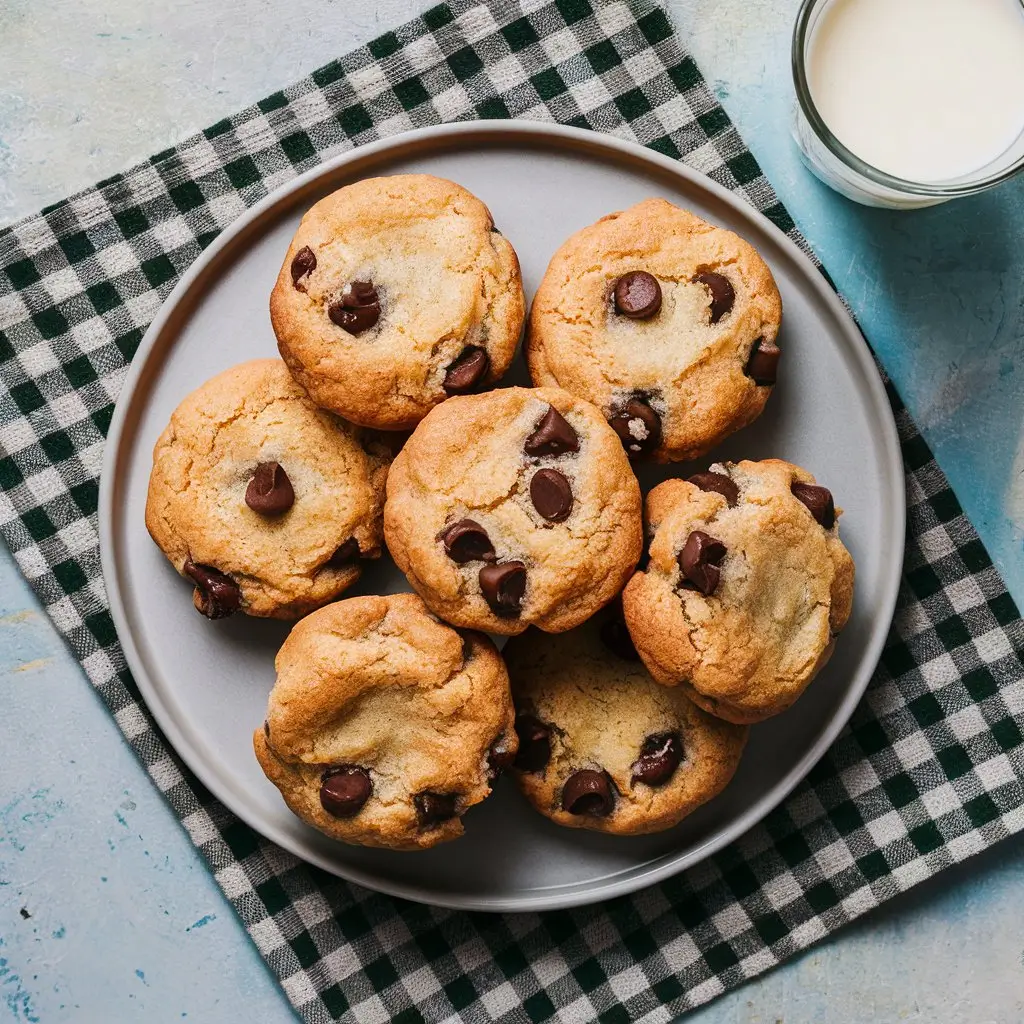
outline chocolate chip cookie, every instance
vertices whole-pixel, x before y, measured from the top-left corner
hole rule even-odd
[[[385,536],[391,555],[433,612],[455,625],[503,634],[519,634],[532,623],[549,632],[562,632],[582,622],[616,595],[634,567],[642,547],[640,488],[615,434],[595,407],[556,388],[511,388],[445,401],[422,421],[396,459],[389,478],[385,514]]]
[[[459,632],[434,618],[415,594],[347,599],[314,612],[295,626],[276,658],[277,679],[270,695],[265,725],[254,732],[254,750],[261,766],[297,817],[328,835],[348,843],[411,850],[431,847],[463,835],[462,814],[487,796],[498,773],[512,761],[518,746],[506,668],[492,642],[481,633]]]
[[[240,611],[257,617],[296,618],[335,598],[360,577],[360,559],[377,558],[381,554],[383,498],[390,452],[374,435],[314,406],[279,359],[264,359],[235,366],[202,385],[179,405],[155,446],[146,510],[146,523],[152,537],[178,571],[193,583],[195,609],[213,620]]]
[[[678,686],[708,712],[733,722],[754,723],[786,710],[801,694],[831,655],[835,638],[850,618],[855,564],[839,537],[838,516],[832,495],[805,470],[780,460],[713,465],[709,471],[659,484],[647,497],[646,512],[651,539],[648,565],[631,579],[623,595],[626,621],[636,648],[655,680],[668,686]]]
[[[607,609],[577,629],[554,637],[532,631],[510,640],[503,651],[512,683],[519,747],[512,773],[523,793],[538,811],[559,824],[618,834],[652,833],[672,827],[723,789],[736,772],[748,729],[712,717],[695,705],[680,688],[666,688],[653,681],[630,643],[620,610]]]
[[[600,406],[631,457],[665,462],[695,459],[761,414],[775,383],[780,353],[777,343],[782,311],[780,295],[768,266],[748,243],[731,232],[712,225],[662,199],[648,199],[627,210],[607,216],[568,239],[552,259],[536,295],[530,317],[526,356],[535,385],[557,385]]]
[[[411,429],[429,410],[450,395],[467,393],[491,385],[509,369],[522,329],[525,305],[518,261],[512,246],[495,228],[489,211],[481,201],[457,184],[428,175],[418,174],[368,179],[347,186],[322,199],[305,214],[289,249],[270,300],[271,318],[282,358],[316,403],[356,423],[382,429]]]

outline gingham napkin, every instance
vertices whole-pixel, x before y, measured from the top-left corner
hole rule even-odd
[[[108,614],[97,548],[97,478],[105,434],[128,363],[162,299],[217,232],[274,188],[339,151],[412,128],[454,119],[527,117],[610,132],[683,160],[741,195],[807,248],[658,6],[641,0],[593,5],[587,0],[453,0],[151,160],[0,232],[0,530],[24,572],[144,764],[201,851],[297,1010],[309,1021],[603,1021],[665,1021],[779,962],[879,903],[1024,827],[1024,626],[999,576],[916,428],[892,392],[907,472],[908,543],[899,610],[883,658],[866,698],[833,748],[785,803],[738,842],[692,870],[631,897],[574,911],[500,916],[433,909],[374,894],[323,874],[267,843],[222,808],[176,760],[139,701]]]

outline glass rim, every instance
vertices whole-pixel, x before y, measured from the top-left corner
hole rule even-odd
[[[846,147],[829,129],[813,101],[806,71],[806,54],[811,18],[814,11],[836,0],[803,0],[797,15],[793,34],[791,57],[793,80],[800,109],[819,141],[839,160],[860,175],[877,184],[901,193],[924,196],[950,198],[973,194],[987,189],[1013,177],[1024,169],[1024,154],[1005,168],[993,174],[949,184],[942,184],[918,182],[892,175],[866,162]],[[1024,0],[1019,1],[1024,10]]]

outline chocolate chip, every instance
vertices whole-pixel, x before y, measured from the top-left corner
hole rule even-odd
[[[614,654],[624,660],[634,662],[639,661],[640,657],[636,649],[623,617],[619,614],[615,614],[601,625],[599,632],[600,638],[606,647]]]
[[[549,762],[551,754],[550,728],[531,714],[521,714],[515,718],[515,729],[519,739],[519,748],[513,764],[518,770],[526,772],[535,772],[543,770]]]
[[[583,769],[574,773],[565,783],[562,793],[562,810],[575,815],[607,816],[614,809],[614,795],[611,779],[607,772],[602,770]]]
[[[378,293],[372,282],[352,282],[345,287],[340,297],[331,303],[328,308],[328,317],[338,326],[350,334],[357,335],[371,328],[378,322],[381,310]]]
[[[782,351],[772,343],[765,342],[763,338],[758,338],[755,342],[745,368],[746,375],[754,380],[755,384],[762,386],[775,385],[777,378],[777,370]]]
[[[794,496],[806,506],[816,521],[826,529],[832,529],[835,523],[835,509],[832,493],[824,487],[795,482],[791,486],[791,490]]]
[[[494,614],[500,617],[510,618],[519,617],[527,579],[525,564],[519,561],[510,561],[501,564],[484,566],[479,573],[479,581],[483,595]]]
[[[710,293],[711,300],[710,309],[710,324],[717,324],[733,307],[735,299],[735,292],[729,280],[721,274],[714,272],[704,272],[697,275],[692,279],[693,283],[699,283],[704,285]]]
[[[320,801],[323,809],[334,817],[343,818],[351,817],[358,813],[370,797],[373,788],[368,769],[357,765],[343,765],[327,769],[323,774],[320,792]]]
[[[475,346],[467,346],[448,368],[443,383],[444,390],[450,395],[465,394],[470,392],[487,374],[489,366],[489,358],[485,349]]]
[[[360,551],[358,543],[354,537],[351,537],[340,546],[326,563],[327,567],[338,569],[345,568],[360,557]]]
[[[449,557],[454,561],[461,564],[477,560],[492,562],[496,560],[494,548],[484,528],[474,521],[467,518],[458,521],[445,529],[438,537],[442,542]]]
[[[417,812],[420,825],[426,828],[439,824],[454,817],[456,813],[457,794],[426,791],[415,795],[414,802]]]
[[[531,456],[558,455],[579,451],[579,439],[575,430],[553,406],[549,406],[548,410],[541,419],[533,433],[527,438],[524,447],[526,453]]]
[[[290,271],[294,287],[299,288],[299,282],[317,267],[317,259],[314,253],[308,246],[304,246],[296,254],[291,263]]]
[[[294,491],[286,472],[277,462],[266,462],[258,465],[245,493],[245,503],[254,511],[263,515],[278,515],[290,509],[294,503]]]
[[[515,756],[508,747],[506,734],[502,731],[491,745],[488,754],[487,761],[491,779],[496,778],[515,761]]]
[[[662,434],[659,415],[646,402],[639,398],[632,398],[608,421],[619,437],[624,447],[631,458],[641,457],[648,454],[659,446]]]
[[[689,536],[677,558],[684,577],[702,593],[709,597],[715,592],[720,580],[720,564],[727,552],[725,545],[720,541],[701,531],[693,531]]]
[[[618,313],[632,319],[650,319],[658,313],[662,304],[662,294],[660,284],[655,277],[645,271],[633,271],[622,276],[616,281],[613,292],[615,309]]]
[[[269,721],[265,720],[263,724],[263,730],[266,738],[269,740],[270,736],[270,730]]]
[[[683,756],[682,740],[677,732],[650,735],[643,741],[639,758],[632,765],[632,783],[643,783],[650,786],[660,786],[669,780],[682,760]]]
[[[568,479],[557,470],[545,468],[537,471],[531,479],[530,488],[531,499],[536,510],[544,518],[553,522],[561,522],[568,518],[573,508],[573,493]]]
[[[726,499],[729,506],[733,507],[737,504],[739,492],[737,484],[727,475],[710,471],[693,474],[687,481],[704,491],[718,493]]]
[[[197,608],[202,614],[211,619],[219,619],[229,616],[239,609],[241,602],[241,592],[236,582],[227,575],[207,565],[193,563],[190,558],[184,563],[183,572],[195,583],[198,602],[193,598]]]

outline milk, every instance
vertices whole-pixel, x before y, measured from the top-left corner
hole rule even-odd
[[[905,180],[923,183],[944,182],[977,172],[1005,152],[1024,133],[1024,7],[1019,0],[837,0],[824,8],[815,25],[806,56],[808,85],[815,107],[834,136],[850,151],[871,166]]]

